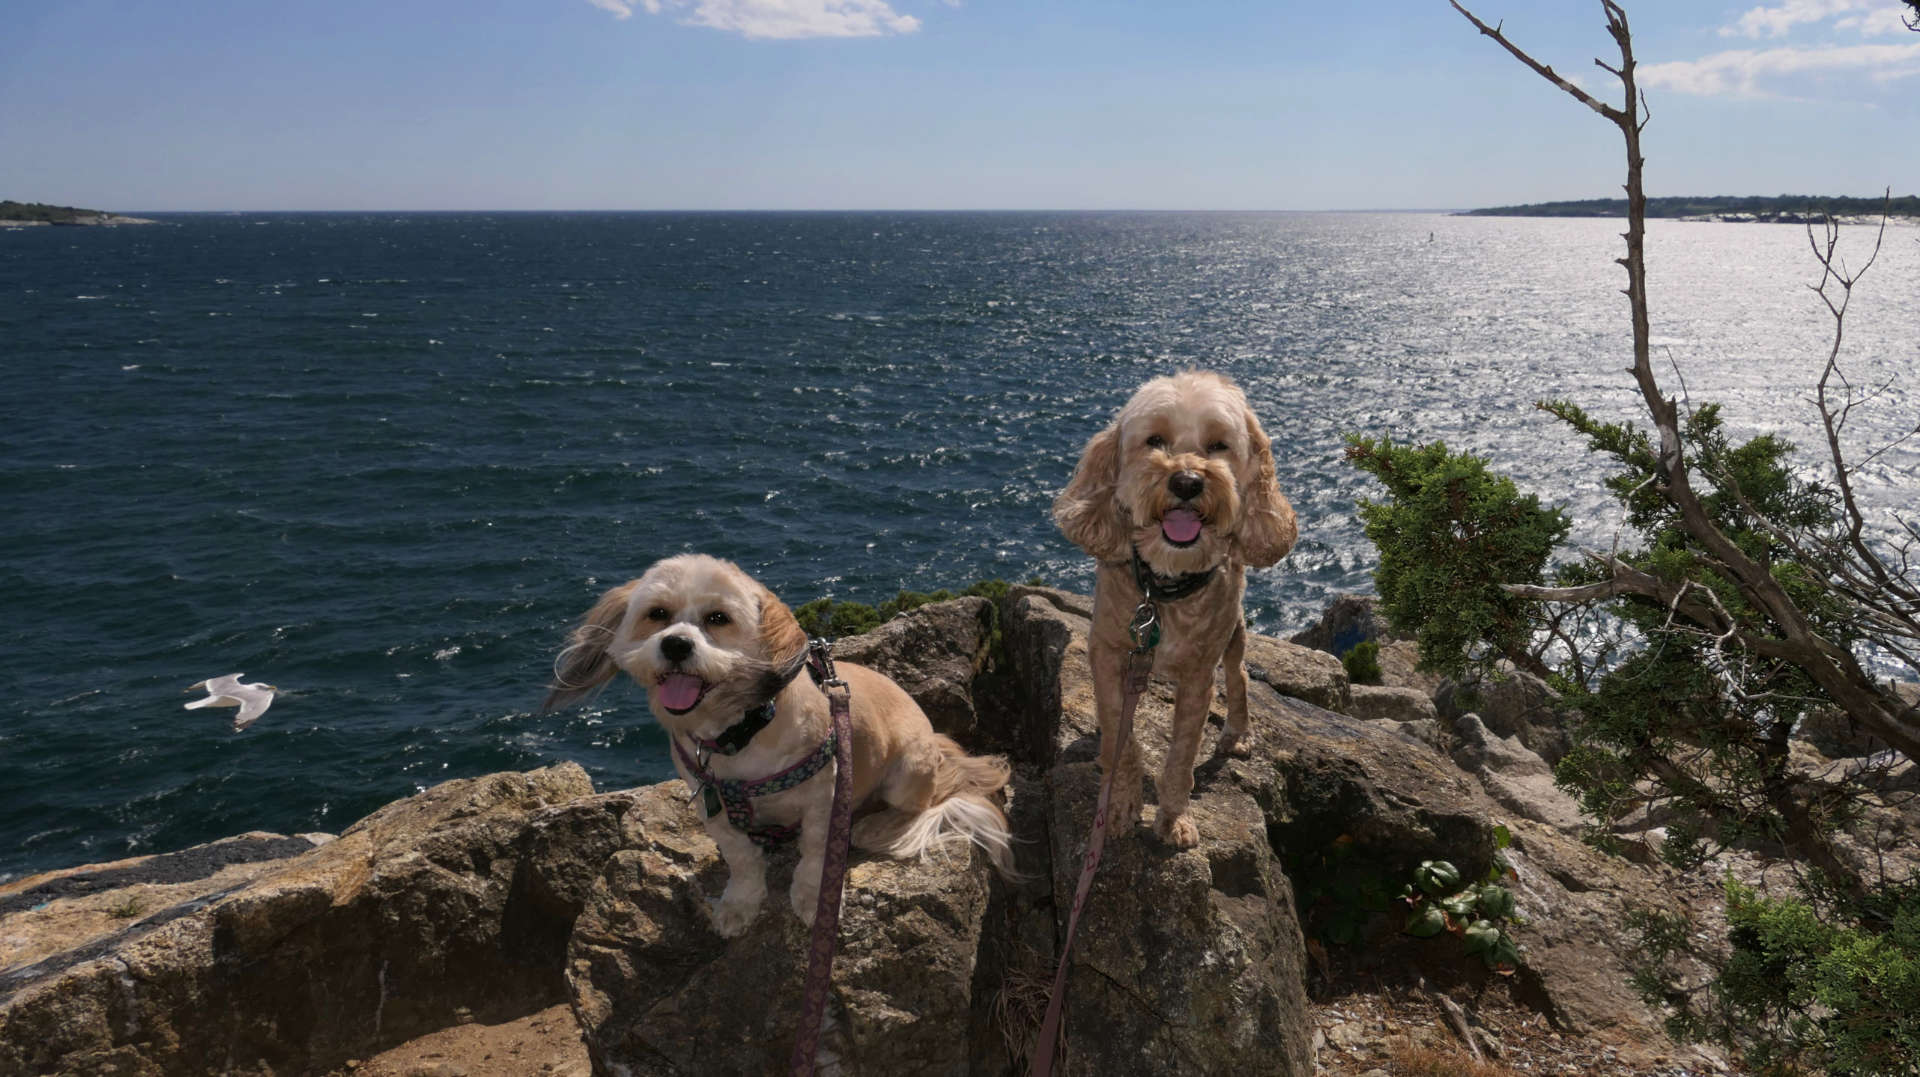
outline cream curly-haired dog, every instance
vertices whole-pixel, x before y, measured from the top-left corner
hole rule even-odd
[[[1227,719],[1218,750],[1245,755],[1249,739],[1243,601],[1246,567],[1270,567],[1292,549],[1297,533],[1293,509],[1277,487],[1269,440],[1236,384],[1217,374],[1190,371],[1150,381],[1137,390],[1112,423],[1087,443],[1072,479],[1053,504],[1053,517],[1065,536],[1098,560],[1089,651],[1101,740],[1100,766],[1114,774],[1108,821],[1111,831],[1124,834],[1139,817],[1142,797],[1140,752],[1134,740],[1115,758],[1132,616],[1151,591],[1161,632],[1153,657],[1153,673],[1175,681],[1175,699],[1171,733],[1158,786],[1157,833],[1178,848],[1198,844],[1198,831],[1187,815],[1196,758],[1212,696],[1213,671],[1224,663]]]
[[[788,895],[795,915],[810,926],[814,920],[834,788],[829,700],[804,669],[808,638],[784,603],[731,562],[693,553],[661,560],[640,577],[607,591],[574,631],[556,664],[547,710],[588,696],[623,671],[645,688],[651,710],[670,735],[674,765],[700,807],[705,828],[729,867],[729,880],[712,910],[714,927],[722,936],[737,936],[753,921],[766,895],[764,850],[797,833],[801,852]],[[851,841],[859,848],[905,857],[923,854],[954,836],[979,844],[1002,874],[1013,875],[1007,818],[996,800],[1011,775],[1004,758],[969,756],[952,740],[935,732],[915,700],[884,674],[844,661],[834,669],[850,688],[854,804],[873,800],[884,807],[855,822]]]

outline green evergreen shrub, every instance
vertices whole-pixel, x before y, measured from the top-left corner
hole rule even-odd
[[[1378,661],[1379,643],[1373,640],[1361,640],[1340,657],[1351,684],[1378,685],[1382,680],[1382,671]]]

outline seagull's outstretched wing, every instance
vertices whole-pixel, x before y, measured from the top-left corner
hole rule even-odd
[[[238,733],[263,715],[271,704],[276,687],[266,684],[247,684],[242,682],[243,673],[235,673],[197,683],[187,690],[205,690],[208,694],[206,698],[184,704],[186,709],[197,709],[210,706],[235,707],[240,708],[233,721],[233,730]]]
[[[236,673],[219,677],[206,679],[189,687],[186,691],[190,692],[203,690],[208,693],[206,698],[193,701],[184,705],[186,709],[198,709],[210,706],[240,706],[241,700],[232,695],[244,673]]]
[[[273,690],[271,686],[261,685],[246,685],[247,693],[240,703],[240,709],[233,719],[233,730],[237,732],[246,728],[267,711],[273,699]]]

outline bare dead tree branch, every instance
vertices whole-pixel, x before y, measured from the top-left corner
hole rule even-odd
[[[1604,104],[1510,42],[1499,28],[1489,26],[1455,0],[1448,0],[1480,33],[1493,39],[1520,62],[1615,125],[1622,134],[1626,155],[1627,231],[1623,234],[1627,254],[1617,261],[1625,268],[1632,322],[1633,378],[1658,434],[1658,488],[1679,514],[1681,526],[1714,562],[1717,571],[1738,588],[1744,601],[1764,615],[1776,632],[1768,638],[1743,630],[1737,637],[1754,653],[1785,660],[1799,667],[1863,728],[1910,758],[1920,760],[1920,724],[1909,723],[1902,713],[1908,709],[1889,688],[1874,680],[1849,648],[1825,637],[1764,562],[1753,557],[1715,523],[1694,487],[1683,448],[1680,408],[1663,390],[1653,370],[1644,245],[1646,204],[1640,138],[1644,124],[1629,25],[1624,10],[1613,0],[1601,0],[1609,31],[1621,55],[1617,66],[1595,61],[1621,82],[1623,103],[1619,108]],[[1704,627],[1715,619],[1710,611],[1688,610],[1683,600],[1675,607]]]
[[[1556,73],[1549,67],[1536,61],[1505,38],[1500,27],[1489,27],[1465,8],[1456,0],[1449,0],[1453,7],[1465,17],[1484,35],[1492,38],[1521,62],[1584,104],[1612,122],[1620,122],[1621,116],[1619,112],[1597,100],[1577,86]]]

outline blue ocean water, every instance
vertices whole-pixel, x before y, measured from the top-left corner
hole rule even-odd
[[[664,555],[696,549],[735,559],[795,605],[820,595],[868,601],[995,576],[1088,587],[1091,566],[1052,529],[1047,509],[1084,443],[1143,379],[1190,365],[1223,370],[1242,382],[1275,441],[1281,482],[1300,512],[1303,539],[1293,556],[1252,583],[1249,612],[1263,632],[1297,631],[1338,591],[1369,589],[1372,557],[1353,512],[1368,483],[1340,461],[1344,431],[1475,447],[1581,520],[1579,538],[1604,545],[1616,522],[1594,471],[1533,400],[1567,396],[1608,418],[1634,416],[1616,222],[1464,218],[1430,214],[934,213],[589,214],[181,214],[154,226],[0,232],[0,551],[0,875],[179,847],[244,830],[337,831],[380,804],[446,778],[576,759],[606,788],[667,777],[665,748],[636,688],[619,687],[575,712],[533,714],[563,632],[600,592]],[[1829,339],[1803,231],[1791,226],[1655,222],[1651,239],[1656,334],[1691,398],[1725,400],[1734,427],[1818,444],[1804,404]],[[1910,301],[1920,255],[1913,228],[1895,228],[1855,301],[1847,345],[1859,381],[1915,373],[1920,316]],[[236,670],[283,688],[268,716],[236,736],[222,711],[183,711],[188,684]],[[1853,424],[1862,440],[1882,436],[1920,412],[1908,377]],[[1920,461],[1906,445],[1868,468],[1869,495],[1890,506]]]

